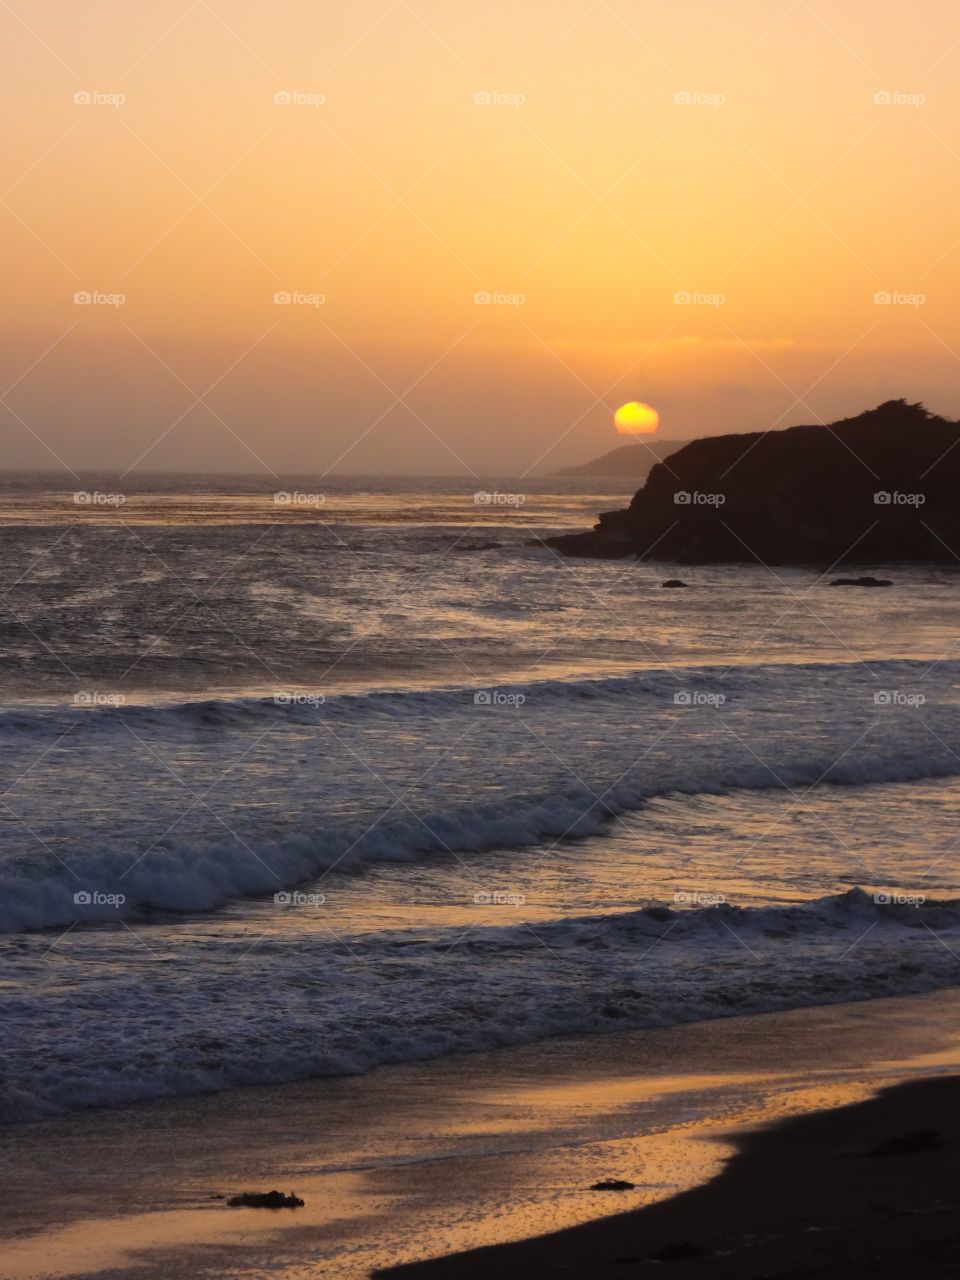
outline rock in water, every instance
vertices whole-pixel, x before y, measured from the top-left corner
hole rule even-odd
[[[234,1207],[249,1207],[274,1209],[303,1207],[305,1202],[294,1194],[285,1195],[276,1190],[265,1193],[257,1193],[247,1192],[231,1197],[228,1201],[228,1205]]]

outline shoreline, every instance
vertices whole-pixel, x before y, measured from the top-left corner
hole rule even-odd
[[[960,988],[930,994],[726,1019],[614,1036],[563,1038],[526,1046],[375,1070],[366,1074],[80,1113],[7,1129],[0,1161],[0,1189],[7,1211],[0,1232],[0,1269],[9,1280],[85,1275],[148,1280],[173,1274],[301,1277],[325,1273],[358,1280],[378,1269],[510,1240],[531,1240],[620,1210],[667,1203],[714,1178],[732,1149],[731,1132],[868,1099],[879,1087],[919,1076],[960,1072]],[[227,1210],[223,1196],[274,1187],[303,1196],[307,1206],[293,1211]],[[605,1176],[635,1180],[637,1189],[618,1197],[588,1189]]]
[[[900,1280],[905,1276],[954,1277],[960,1270],[960,1192],[960,1074],[897,1084],[864,1101],[793,1118],[735,1136],[736,1150],[717,1177],[672,1199],[540,1237],[376,1272],[377,1280],[476,1280],[494,1274],[501,1278],[561,1275],[567,1280],[656,1275],[666,1264],[671,1277],[729,1280],[813,1277],[824,1280],[861,1276]]]

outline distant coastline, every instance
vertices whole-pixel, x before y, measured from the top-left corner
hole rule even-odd
[[[682,449],[690,441],[653,438],[647,441],[620,446],[586,463],[560,470],[557,475],[565,478],[586,477],[597,477],[645,479],[654,465]]]

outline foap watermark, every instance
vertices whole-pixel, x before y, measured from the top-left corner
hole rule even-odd
[[[275,305],[290,306],[303,306],[318,309],[326,304],[326,295],[320,293],[306,292],[294,290],[280,290],[273,293],[273,301]]]
[[[873,298],[874,305],[883,306],[904,306],[918,308],[926,304],[927,298],[925,294],[921,293],[907,292],[895,290],[882,290],[874,293]]]
[[[873,900],[876,905],[892,905],[918,907],[927,901],[925,894],[879,891],[873,895]]]
[[[107,106],[115,109],[124,105],[127,100],[126,95],[120,92],[109,92],[97,90],[81,90],[75,92],[72,98],[74,105],[91,106]]]
[[[874,505],[887,506],[910,506],[919,507],[925,504],[926,498],[923,493],[906,493],[899,491],[876,491],[873,496]]]
[[[927,700],[925,695],[921,693],[896,690],[877,690],[873,696],[873,701],[876,706],[897,707],[906,707],[915,708],[925,705]]]
[[[505,106],[517,108],[524,105],[527,100],[525,94],[517,92],[509,92],[498,90],[479,90],[473,93],[473,104],[480,106]]]
[[[699,890],[676,891],[673,896],[674,907],[718,907],[726,902],[725,895],[719,892]]]
[[[700,90],[680,90],[673,93],[673,101],[675,105],[690,106],[705,106],[717,109],[726,103],[727,99],[725,94],[717,92],[707,92]]]
[[[327,98],[324,93],[313,91],[291,90],[282,90],[274,92],[272,100],[275,106],[304,106],[316,109],[326,104]]]
[[[324,705],[326,696],[318,693],[283,691],[277,691],[273,697],[273,705],[288,707],[305,707],[318,708]]]
[[[673,295],[673,301],[675,305],[695,306],[707,306],[718,308],[726,304],[727,299],[725,294],[685,290],[676,290]]]
[[[81,890],[73,893],[73,901],[76,906],[110,907],[117,908],[122,907],[126,901],[125,895],[121,893],[107,893],[97,890]]]
[[[874,93],[873,98],[874,104],[880,106],[907,106],[916,108],[924,105],[928,99],[923,92],[911,92],[899,90],[882,90]]]
[[[706,493],[698,491],[675,491],[674,496],[674,504],[686,506],[712,506],[719,507],[725,504],[726,499],[723,493]]]
[[[107,706],[118,707],[124,705],[126,701],[126,696],[120,693],[95,690],[90,691],[82,690],[74,693],[72,701],[74,706],[85,706],[96,707]]]
[[[105,306],[117,309],[126,303],[126,295],[120,292],[115,293],[100,291],[81,290],[74,293],[73,298],[74,305],[89,306]]]
[[[516,308],[523,306],[527,299],[525,294],[499,291],[480,290],[473,293],[474,306],[506,306]]]
[[[326,499],[325,494],[304,492],[296,491],[276,491],[273,496],[274,506],[313,507],[319,507],[325,505]]]
[[[485,491],[481,490],[474,493],[473,497],[474,505],[479,506],[489,506],[520,507],[526,503],[526,494],[495,491]]]
[[[293,890],[276,892],[273,896],[274,904],[281,906],[306,907],[316,907],[325,905],[326,899],[324,893],[308,892]]]
[[[74,505],[79,506],[104,507],[111,507],[118,508],[126,502],[125,494],[114,492],[90,491],[80,490],[73,493],[72,497]]]
[[[703,690],[679,690],[674,693],[673,701],[676,706],[703,706],[720,707],[726,703],[726,695],[719,693]]]
[[[516,907],[524,905],[526,898],[522,893],[507,891],[478,891],[473,896],[474,905],[489,906],[509,906]]]
[[[526,697],[523,693],[498,690],[477,690],[472,697],[475,706],[504,707],[518,708],[526,703]]]

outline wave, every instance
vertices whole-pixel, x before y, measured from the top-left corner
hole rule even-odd
[[[960,982],[960,900],[880,902],[856,889],[796,906],[744,908],[725,905],[676,910],[665,907],[526,925],[481,923],[471,930],[395,931],[364,939],[332,939],[315,930],[292,939],[277,934],[252,945],[248,932],[178,936],[175,953],[129,945],[122,964],[110,953],[98,964],[74,933],[58,949],[58,983],[50,984],[42,939],[33,939],[16,951],[20,970],[37,981],[36,993],[6,994],[5,1093],[0,1118],[18,1122],[63,1110],[365,1071],[375,1066],[526,1043],[557,1035],[662,1027],[693,1021],[927,991]],[[83,977],[82,999],[72,985]]]
[[[322,702],[318,695],[285,693],[282,700],[246,698],[98,707],[64,720],[62,710],[15,709],[0,720],[0,744],[36,787],[36,804],[47,805],[50,785],[68,795],[65,767],[78,788],[117,784],[102,804],[51,812],[47,828],[27,813],[27,837],[12,819],[0,831],[14,850],[0,860],[0,933],[126,919],[154,912],[207,912],[237,898],[274,893],[336,870],[350,872],[370,863],[528,847],[604,834],[613,818],[664,794],[721,795],[736,791],[903,782],[960,775],[960,726],[954,705],[927,707],[925,717],[872,703],[877,681],[904,689],[918,684],[927,664],[900,660],[878,664],[787,664],[697,672],[645,670],[627,675],[468,687],[341,694]],[[231,805],[229,824],[203,816],[202,789],[185,790],[166,765],[167,749],[188,745],[187,767],[217,759],[209,777],[226,779],[223,800]],[[281,818],[249,802],[249,785],[234,765],[276,723],[331,728],[332,735],[274,734],[252,780],[258,793],[283,796]],[[451,768],[407,801],[417,782],[421,754],[428,774],[449,755]],[[45,789],[35,761],[65,757],[61,733],[72,751]],[[725,698],[725,711],[677,705],[690,688],[705,699]],[[583,769],[566,766],[568,744],[582,744]],[[201,816],[195,829],[182,822],[187,801]],[[938,667],[938,686],[946,687],[955,663]],[[468,737],[473,754],[450,755]],[[154,772],[135,772],[139,755]]]
[[[578,704],[658,696],[673,698],[696,684],[698,695],[721,694],[730,700],[761,691],[784,691],[793,680],[809,678],[824,682],[858,670],[882,692],[897,684],[922,682],[932,670],[926,660],[894,659],[867,662],[855,659],[844,663],[787,662],[729,666],[671,667],[667,664],[604,676],[524,680],[508,679],[429,688],[415,687],[324,693],[322,689],[293,686],[262,696],[184,699],[150,702],[128,701],[119,693],[93,688],[75,693],[72,705],[32,707],[26,703],[0,710],[0,736],[64,732],[109,733],[121,728],[165,728],[175,731],[217,730],[263,722],[315,723],[325,719],[341,720],[367,717],[394,720],[410,716],[423,717],[480,704],[512,707]],[[935,667],[938,690],[960,679],[960,660],[942,660]]]
[[[614,816],[636,810],[659,795],[724,795],[746,790],[805,789],[816,785],[859,786],[960,775],[960,758],[950,750],[913,755],[904,752],[872,760],[811,758],[780,765],[775,774],[763,763],[718,773],[672,777],[653,787],[621,784],[599,799],[587,788],[513,801],[507,804],[441,810],[407,820],[353,823],[259,843],[255,851],[246,840],[230,837],[198,844],[167,841],[132,864],[129,851],[121,850],[72,857],[69,865],[15,861],[0,865],[0,933],[131,919],[159,912],[197,913],[212,910],[234,899],[272,893],[308,882],[334,869],[347,873],[372,862],[408,861],[433,855],[478,853],[494,849],[526,849],[554,841],[582,839],[603,834]]]

